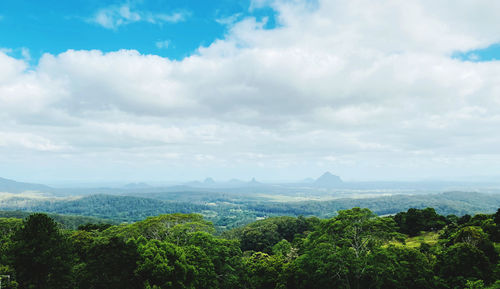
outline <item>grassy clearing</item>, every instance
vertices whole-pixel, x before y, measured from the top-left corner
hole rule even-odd
[[[434,245],[438,242],[439,234],[440,233],[434,232],[426,232],[418,236],[407,238],[405,242],[407,247],[414,248],[420,247],[420,243],[425,243],[430,245]]]
[[[425,243],[430,245],[434,245],[438,242],[439,234],[438,232],[423,232],[419,235],[414,237],[410,237],[405,240],[405,244],[404,244],[400,242],[393,241],[388,244],[391,244],[397,246],[405,246],[411,248],[416,248],[420,247],[420,244]]]

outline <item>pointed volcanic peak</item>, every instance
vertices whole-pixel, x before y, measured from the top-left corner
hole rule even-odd
[[[254,178],[252,178],[247,184],[250,186],[259,186],[263,185],[263,184],[259,182]]]
[[[339,176],[334,175],[329,172],[326,172],[314,182],[315,185],[319,187],[323,187],[328,188],[337,186],[343,183],[343,182]]]
[[[203,184],[208,185],[214,185],[216,183],[213,178],[209,177],[205,179],[203,183]]]

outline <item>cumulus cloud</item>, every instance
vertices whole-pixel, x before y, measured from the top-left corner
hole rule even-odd
[[[186,13],[177,12],[170,14],[154,13],[145,11],[133,10],[128,3],[120,6],[112,6],[100,9],[89,19],[90,21],[108,29],[116,29],[121,26],[137,22],[146,22],[154,24],[171,23],[175,23],[184,21],[187,15]]]
[[[0,51],[0,127],[1,137],[20,140],[0,142],[0,148],[18,146],[19,151],[61,151],[68,159],[95,158],[96,163],[140,163],[171,172],[168,168],[200,168],[224,175],[241,172],[264,176],[275,170],[288,170],[292,176],[314,174],[329,169],[349,178],[381,177],[386,178],[487,174],[500,168],[500,134],[500,62],[471,62],[452,59],[453,53],[485,47],[500,41],[497,31],[500,21],[495,12],[500,9],[500,1],[409,1],[319,0],[312,5],[309,1],[255,1],[253,6],[270,5],[277,13],[278,28],[263,29],[264,24],[251,17],[232,22],[227,35],[180,61],[128,50],[112,52],[70,50],[57,55],[45,54],[31,70],[24,60],[15,59]],[[110,29],[138,21],[176,21],[182,18],[163,18],[132,10],[126,5],[98,12],[94,21]]]

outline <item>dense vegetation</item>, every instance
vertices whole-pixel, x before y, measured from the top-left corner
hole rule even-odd
[[[5,288],[107,288],[358,288],[500,288],[500,268],[498,243],[500,239],[500,209],[494,214],[465,215],[460,217],[453,215],[441,216],[433,208],[413,209],[387,217],[378,217],[368,209],[353,208],[339,211],[337,216],[326,219],[311,217],[272,217],[217,234],[213,225],[198,214],[177,214],[161,215],[130,224],[113,225],[107,224],[82,224],[77,230],[63,229],[51,217],[39,213],[33,214],[23,220],[14,218],[0,218],[0,275],[11,275],[10,283],[3,279]]]
[[[446,215],[454,214],[459,215],[483,213],[493,213],[500,205],[500,194],[490,194],[455,192],[450,192],[438,194],[383,196],[359,199],[347,198],[324,201],[274,202],[260,199],[252,195],[221,193],[186,192],[169,192],[141,195],[143,196],[92,195],[78,198],[62,199],[30,199],[19,197],[7,199],[0,199],[0,210],[12,210],[72,215],[89,216],[116,222],[134,222],[142,220],[150,216],[173,213],[199,213],[214,224],[218,232],[245,225],[259,219],[276,216],[314,216],[322,218],[330,218],[336,215],[339,210],[344,210],[355,207],[367,208],[377,215],[384,215],[393,214],[413,208],[421,209],[432,206],[439,214]]]
[[[50,217],[55,221],[64,229],[76,229],[80,226],[85,225],[90,223],[93,224],[118,224],[118,222],[113,220],[96,218],[97,217],[76,216],[72,215],[46,214]],[[27,217],[33,213],[21,211],[0,211],[0,219],[5,218],[13,218],[22,219]]]

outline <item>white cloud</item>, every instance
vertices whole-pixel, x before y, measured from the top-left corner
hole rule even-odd
[[[312,6],[298,1],[265,1],[277,10],[280,27],[268,30],[251,17],[234,23],[226,37],[200,49],[196,54],[178,61],[128,50],[105,53],[98,51],[69,51],[56,55],[45,54],[33,70],[27,70],[27,63],[0,52],[0,132],[33,142],[39,137],[42,147],[64,151],[64,157],[76,163],[86,159],[95,163],[94,169],[104,167],[137,169],[136,163],[144,164],[142,169],[181,174],[238,176],[246,173],[265,177],[277,170],[288,170],[292,176],[316,175],[327,168],[351,179],[377,176],[387,178],[487,174],[500,169],[500,133],[500,62],[464,62],[450,57],[457,50],[465,51],[487,46],[500,41],[497,30],[500,20],[494,13],[500,6],[495,1],[478,1],[473,5],[466,1],[332,1],[323,0]],[[149,21],[145,14],[123,7],[101,15],[101,25],[112,28],[138,21]],[[19,143],[19,158],[31,151],[40,151]]]
[[[158,49],[164,49],[169,48],[170,44],[170,40],[160,40],[162,41],[157,41],[155,44]]]
[[[168,14],[150,14],[152,13],[147,14],[147,21],[151,23],[157,23],[166,22],[175,23],[185,21],[187,15],[184,13],[176,12],[178,13]]]
[[[177,12],[170,14],[153,13],[145,11],[133,10],[128,3],[120,6],[112,6],[98,10],[90,20],[90,21],[100,25],[108,29],[116,29],[121,26],[139,22],[148,22],[154,24],[171,23],[175,23],[184,21],[187,15],[186,13]]]
[[[0,147],[16,150],[20,148],[25,149],[46,152],[59,152],[67,148],[62,145],[53,143],[52,141],[44,137],[29,133],[20,133],[12,132],[10,133],[0,132]]]
[[[231,15],[227,17],[224,17],[216,19],[215,21],[220,24],[225,25],[232,25],[238,21],[242,17],[242,13],[238,13]]]
[[[22,47],[21,50],[21,55],[26,61],[30,61],[31,60],[31,56],[30,51],[28,48],[24,47]]]

